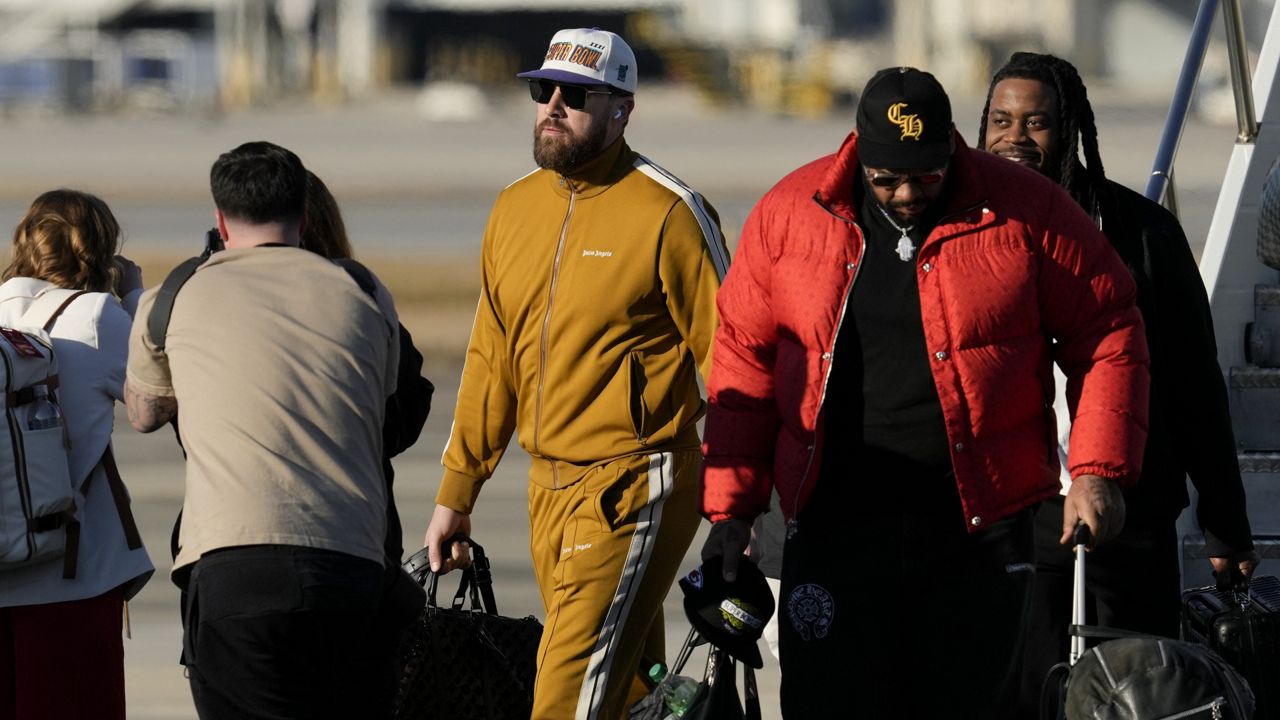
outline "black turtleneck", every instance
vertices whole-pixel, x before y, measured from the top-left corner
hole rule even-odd
[[[921,482],[946,476],[951,469],[947,438],[940,404],[931,372],[923,329],[917,280],[918,250],[938,221],[939,212],[931,212],[906,232],[917,250],[907,262],[896,253],[901,233],[884,215],[869,188],[857,187],[859,219],[865,247],[836,344],[825,404],[823,474],[836,473],[857,479],[866,478],[870,483],[855,482],[859,492],[918,492]],[[954,484],[940,482],[938,486],[954,494]],[[944,208],[946,199],[940,197],[933,207]]]

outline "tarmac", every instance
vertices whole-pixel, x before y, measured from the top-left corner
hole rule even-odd
[[[52,187],[71,186],[99,193],[113,206],[127,234],[126,253],[194,254],[213,215],[207,192],[207,169],[217,154],[250,139],[269,139],[293,148],[327,182],[342,204],[358,254],[389,264],[407,262],[472,267],[491,200],[503,186],[531,170],[532,105],[516,95],[495,97],[488,113],[460,123],[427,122],[418,115],[414,95],[401,93],[324,109],[292,104],[214,118],[170,115],[108,115],[71,118],[41,114],[17,114],[0,124],[0,228],[14,226],[30,199]],[[640,93],[628,141],[699,190],[718,207],[731,247],[753,202],[791,169],[836,149],[853,124],[849,108],[823,120],[802,120],[733,108],[709,108],[692,91],[667,87]],[[178,659],[181,643],[177,589],[167,580],[169,533],[183,493],[183,460],[168,429],[147,437],[130,430],[122,415],[117,418],[116,451],[144,538],[158,569],[156,576],[130,606],[132,637],[125,642],[129,717],[141,720],[185,720],[196,717]],[[439,458],[451,420],[460,360],[456,352],[470,322],[471,294],[449,323],[435,323],[430,313],[406,316],[437,388],[433,412],[418,444],[396,460],[396,489],[408,552],[420,547],[440,474]],[[526,457],[514,447],[484,490],[474,516],[474,532],[493,560],[499,608],[507,615],[542,614],[527,554]],[[1100,86],[1093,95],[1108,173],[1114,179],[1141,190],[1150,171],[1166,105]],[[1184,135],[1177,173],[1184,225],[1195,250],[1202,247],[1235,128],[1193,120]],[[688,628],[674,586],[666,605],[668,653],[675,653]],[[952,98],[961,135],[973,142],[982,98]],[[758,677],[766,718],[776,718],[779,677],[769,657]],[[687,553],[684,568],[694,568],[706,525]]]

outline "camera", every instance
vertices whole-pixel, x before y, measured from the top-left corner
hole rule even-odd
[[[205,239],[205,246],[201,256],[206,259],[215,253],[224,249],[224,244],[217,227],[213,227],[206,232]]]

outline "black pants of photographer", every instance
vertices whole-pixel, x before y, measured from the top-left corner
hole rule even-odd
[[[341,553],[293,546],[261,545],[226,549],[204,554],[192,569],[186,596],[183,658],[197,711],[202,720],[362,718],[379,716],[368,707],[388,665],[379,656],[381,643],[370,642],[376,623],[384,576],[382,564]]]
[[[842,717],[860,719],[944,717],[989,720],[1013,717],[1032,570],[1033,545],[1031,512],[1026,510],[969,535],[958,500],[946,481],[927,487],[907,481],[901,498],[860,498],[853,480],[823,478],[800,515],[797,532],[785,542],[779,610],[782,713],[788,719],[827,717],[838,707]]]

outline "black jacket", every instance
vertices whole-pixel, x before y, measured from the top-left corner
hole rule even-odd
[[[413,445],[417,440],[429,414],[434,388],[433,384],[421,374],[423,359],[407,329],[401,324],[399,328],[400,356],[396,391],[387,400],[383,429],[383,466],[387,491],[387,532],[384,547],[390,566],[398,567],[403,552],[402,541],[402,528],[393,493],[394,471],[390,459]]]
[[[1189,476],[1199,494],[1197,517],[1212,557],[1253,548],[1223,374],[1219,365],[1209,302],[1195,259],[1178,220],[1162,206],[1117,183],[1108,182],[1115,202],[1110,211],[1102,211],[1101,228],[1136,278],[1137,304],[1144,319],[1150,355],[1150,426],[1140,482],[1126,491],[1126,514],[1133,522],[1170,523],[1190,503],[1184,477]]]

